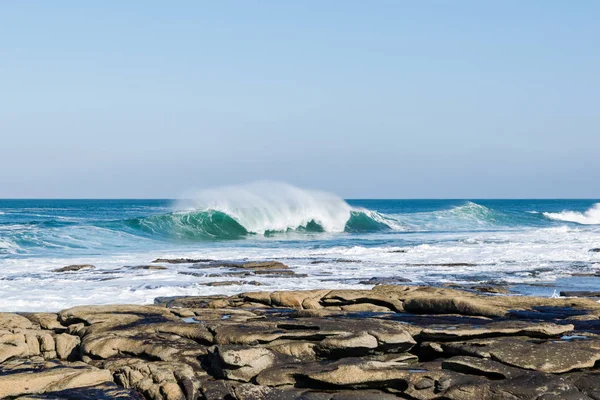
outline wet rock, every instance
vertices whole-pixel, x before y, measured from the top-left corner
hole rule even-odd
[[[589,250],[591,251],[589,252],[600,253],[600,248],[594,248]]]
[[[213,261],[208,264],[195,266],[195,267],[204,269],[205,268],[220,268],[241,269],[254,271],[281,270],[286,270],[290,268],[286,264],[276,261],[264,261],[242,262],[223,262]]]
[[[392,284],[407,283],[411,282],[411,280],[406,278],[398,277],[373,277],[368,280],[364,280],[359,282],[359,284],[371,285]]]
[[[77,265],[70,265],[56,269],[52,270],[52,272],[73,272],[83,270],[88,270],[95,269],[95,265],[85,264],[79,264]]]
[[[478,264],[470,263],[456,262],[458,263],[444,263],[424,264],[409,264],[410,266],[429,267],[474,267]]]
[[[359,260],[343,259],[332,259],[330,260],[315,260],[310,262],[310,264],[315,265],[323,264],[328,263],[357,263],[361,262]]]
[[[140,266],[128,267],[126,267],[136,270],[166,270],[169,268],[159,265],[138,265]]]
[[[184,264],[203,263],[214,262],[214,260],[210,259],[203,259],[181,258],[176,258],[172,259],[164,258],[158,258],[150,262],[153,263],[157,263],[178,264]]]
[[[252,285],[254,286],[262,286],[262,283],[261,283],[257,281],[217,281],[219,282],[214,282],[204,283],[200,285],[213,287],[230,286]]]
[[[255,271],[260,270],[279,270],[288,269],[289,267],[281,262],[273,261],[268,261],[266,262],[255,262],[243,263],[235,267],[238,268],[250,269]]]
[[[561,291],[559,296],[568,297],[600,297],[600,292],[596,291]]]
[[[495,285],[474,285],[476,286],[471,286],[470,289],[479,292],[483,293],[498,294],[506,294],[510,293],[510,291],[504,287]]]

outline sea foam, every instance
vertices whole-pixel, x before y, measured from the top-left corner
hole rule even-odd
[[[591,208],[584,212],[568,211],[566,210],[562,212],[556,213],[548,212],[544,212],[543,215],[551,219],[561,221],[569,222],[573,222],[585,225],[593,225],[600,224],[600,203],[595,203]]]
[[[188,213],[194,213],[211,211],[223,213],[232,218],[249,232],[259,234],[264,234],[268,232],[282,232],[308,227],[312,224],[318,225],[324,232],[343,232],[352,215],[353,208],[341,198],[328,192],[316,190],[302,189],[288,184],[276,182],[257,182],[248,184],[198,191],[192,194],[192,199],[178,203],[176,207]]]

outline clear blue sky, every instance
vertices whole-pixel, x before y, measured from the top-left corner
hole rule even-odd
[[[591,0],[439,1],[39,1],[1,2],[0,15],[0,197],[176,197],[188,189],[268,179],[332,191],[346,197],[600,197],[600,2]]]

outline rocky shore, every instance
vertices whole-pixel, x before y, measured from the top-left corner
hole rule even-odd
[[[600,303],[587,298],[543,298],[492,294],[446,288],[379,284],[370,290],[325,290],[247,293],[229,297],[221,296],[158,298],[153,306],[126,305],[81,306],[54,313],[0,313],[0,399],[235,399],[310,400],[373,399],[441,399],[464,400],[497,399],[577,400],[600,399]]]

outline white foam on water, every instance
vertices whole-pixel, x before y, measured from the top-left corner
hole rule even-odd
[[[567,210],[558,213],[544,212],[543,215],[550,219],[568,222],[573,222],[585,225],[595,225],[600,224],[600,203],[595,203],[591,208],[584,212],[569,211]]]
[[[401,277],[410,279],[416,284],[432,284],[446,282],[481,283],[492,279],[512,283],[527,283],[551,281],[575,272],[593,272],[600,269],[598,254],[588,251],[597,246],[600,229],[595,227],[554,227],[550,228],[495,232],[397,233],[407,245],[365,245],[325,247],[313,246],[297,247],[273,246],[269,241],[257,242],[250,246],[217,243],[201,248],[194,246],[184,249],[161,251],[155,249],[144,253],[72,258],[12,258],[0,259],[0,291],[3,295],[0,311],[55,311],[76,305],[123,303],[150,304],[158,296],[231,294],[261,290],[292,290],[326,288],[370,288],[358,282],[375,277]],[[198,269],[186,264],[163,264],[167,270],[151,270],[123,268],[146,264],[158,257],[167,258],[204,258],[227,261],[279,260],[290,266],[296,273],[309,275],[302,278],[251,276],[246,281],[259,281],[263,286],[241,285],[210,287],[201,285],[208,282],[241,280],[237,278],[208,276],[227,271],[219,268]],[[58,273],[51,270],[71,264],[94,264],[95,269],[66,273]],[[378,240],[385,235],[364,235],[357,238],[364,240]],[[470,265],[455,265],[463,262]]]
[[[178,203],[177,208],[189,211],[203,211],[214,210],[228,214],[250,232],[263,234],[268,231],[282,231],[304,227],[312,221],[317,222],[326,232],[343,232],[346,224],[349,219],[352,208],[341,198],[333,194],[323,191],[303,189],[285,183],[273,182],[257,182],[248,184],[197,191],[187,196],[190,200]]]

